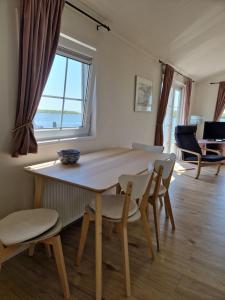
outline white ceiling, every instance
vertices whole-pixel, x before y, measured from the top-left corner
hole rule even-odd
[[[154,56],[172,64],[179,69],[195,79],[201,79],[210,75],[225,71],[225,0],[86,0],[82,2],[88,6],[107,21],[113,30],[137,46],[150,53]]]

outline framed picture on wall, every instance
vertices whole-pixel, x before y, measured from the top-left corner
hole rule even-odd
[[[151,112],[152,110],[152,81],[149,80],[138,76],[136,76],[135,79],[135,103],[134,108],[135,112]]]

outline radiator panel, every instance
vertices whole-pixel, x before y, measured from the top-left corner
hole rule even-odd
[[[48,180],[50,181],[46,182],[43,194],[42,203],[42,207],[50,208],[54,209],[58,211],[64,227],[66,226],[82,217],[86,205],[93,199],[95,199],[95,193],[67,184]]]

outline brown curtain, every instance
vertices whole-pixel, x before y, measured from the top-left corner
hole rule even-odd
[[[37,143],[35,139],[32,122],[34,117],[46,82],[54,59],[59,38],[62,11],[64,6],[64,0],[21,0],[20,31],[19,62],[19,72],[18,97],[15,126],[13,133],[12,149],[11,154],[15,157],[29,153],[37,153]]]
[[[222,115],[225,108],[225,81],[219,83],[219,88],[217,97],[217,101],[214,114],[214,121],[219,121],[219,120]]]
[[[165,115],[169,97],[170,92],[172,84],[174,72],[174,70],[172,66],[166,64],[163,82],[163,85],[160,100],[158,108],[157,119],[156,123],[155,138],[155,145],[159,145],[159,146],[163,145],[163,123]]]
[[[188,78],[185,83],[184,100],[183,117],[184,126],[185,125],[189,124],[188,123],[190,107],[191,94],[192,88],[192,79]]]

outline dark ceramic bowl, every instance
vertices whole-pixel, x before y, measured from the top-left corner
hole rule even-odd
[[[78,159],[79,161],[80,155],[80,151],[79,151],[75,149],[64,149],[66,150],[61,150],[56,153],[58,154],[60,161],[64,164],[73,164],[77,163]]]

